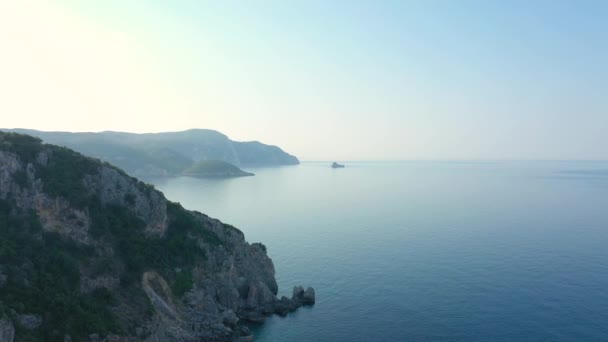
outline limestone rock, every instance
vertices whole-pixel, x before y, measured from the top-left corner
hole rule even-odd
[[[302,286],[298,286],[293,288],[292,296],[292,300],[297,306],[306,305],[313,305],[316,299],[315,296],[315,292],[313,288],[309,286],[305,291]]]
[[[313,288],[312,287],[308,287],[305,291],[302,297],[302,301],[303,305],[311,305],[315,303],[315,292]]]
[[[14,341],[15,329],[11,321],[7,319],[0,319],[0,341],[5,342],[12,342]]]
[[[0,288],[2,288],[6,282],[7,280],[7,276],[3,273],[3,269],[1,265],[0,266]]]
[[[41,317],[37,315],[27,314],[21,314],[23,315],[19,315],[18,320],[19,318],[19,324],[23,327],[29,330],[33,330],[39,327],[42,323],[42,319]]]
[[[130,294],[121,293],[122,278],[126,263],[120,255],[120,245],[105,237],[92,234],[94,213],[89,208],[90,203],[78,207],[60,195],[45,191],[44,169],[55,162],[59,148],[48,145],[40,145],[36,157],[20,155],[0,144],[0,199],[9,201],[14,211],[35,212],[43,231],[56,233],[63,239],[87,248],[87,263],[79,263],[75,273],[79,275],[80,295],[86,296],[98,289],[104,289],[121,299],[111,311],[119,318],[135,321],[134,331],[122,336],[113,335],[101,336],[98,331],[86,331],[90,341],[231,341],[252,341],[252,335],[241,324],[246,321],[260,323],[269,315],[274,313],[285,315],[303,305],[314,304],[315,294],[312,288],[295,287],[292,298],[277,299],[278,287],[275,277],[274,264],[268,255],[266,246],[260,243],[249,244],[240,230],[198,212],[187,211],[179,206],[179,213],[191,219],[192,225],[200,234],[187,235],[194,241],[193,245],[199,258],[185,270],[181,264],[170,265],[169,271],[146,268],[143,274],[129,275],[134,279],[142,279],[137,285],[145,303],[152,302],[150,317],[132,316],[127,305]],[[112,166],[77,155],[73,163],[90,163],[94,166],[78,181],[86,195],[98,201],[102,208],[117,207],[144,223],[145,239],[164,239],[176,214],[171,212],[176,205],[167,201],[162,193],[130,176]],[[28,308],[17,309],[8,307],[16,324],[27,329],[38,329],[42,323],[42,316],[23,314]],[[0,321],[0,341],[12,342],[16,333],[12,320],[4,319]],[[188,288],[182,296],[173,293],[177,275],[189,271]],[[6,273],[0,264],[0,289],[6,282]],[[75,333],[65,330],[64,341],[70,341]],[[96,268],[97,260],[106,260],[106,267]]]

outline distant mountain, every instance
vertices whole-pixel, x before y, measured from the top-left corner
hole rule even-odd
[[[300,163],[296,157],[285,152],[277,146],[266,145],[256,141],[248,142],[238,142],[230,140],[226,135],[213,130],[197,129],[178,132],[154,133],[140,134],[108,131],[96,133],[50,132],[25,129],[3,129],[3,131],[10,131],[38,137],[47,143],[64,146],[75,150],[83,154],[101,159],[117,166],[134,176],[168,176],[181,174],[196,163],[205,160],[220,160],[241,167],[295,165]]]

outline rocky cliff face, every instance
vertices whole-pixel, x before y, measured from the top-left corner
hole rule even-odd
[[[7,319],[0,319],[0,341],[12,341],[14,340],[14,336],[15,330],[13,325],[11,321]]]
[[[262,322],[269,313],[286,314],[300,306],[315,303],[314,290],[296,287],[292,298],[278,298],[274,267],[263,244],[247,244],[241,231],[203,214],[185,210],[178,204],[167,201],[159,191],[130,177],[115,167],[83,156],[64,148],[42,144],[39,140],[23,135],[0,133],[0,233],[2,238],[0,244],[0,341],[11,341],[16,333],[17,340],[86,341],[245,341],[253,340],[243,322]]]

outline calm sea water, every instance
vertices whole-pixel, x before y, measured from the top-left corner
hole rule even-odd
[[[398,163],[348,163],[346,168],[333,170],[325,163],[305,163],[298,166],[253,170],[257,176],[226,180],[204,180],[184,177],[152,181],[168,198],[242,228],[249,242],[263,241],[274,261],[281,293],[290,296],[292,285],[314,286],[317,293],[317,304],[285,317],[273,317],[255,331],[256,341],[608,341],[608,162],[402,162]]]

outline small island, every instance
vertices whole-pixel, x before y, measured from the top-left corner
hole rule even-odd
[[[234,165],[220,160],[206,160],[195,163],[192,167],[186,169],[183,173],[183,175],[192,177],[213,178],[229,178],[236,177],[253,176],[253,173],[246,172]]]
[[[345,165],[337,163],[338,162],[334,162],[331,164],[331,168],[344,168],[345,166]]]

